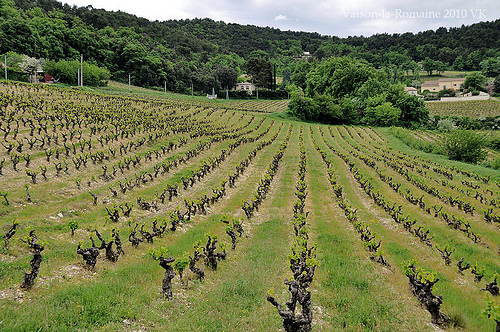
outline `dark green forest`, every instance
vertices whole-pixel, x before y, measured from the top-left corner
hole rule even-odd
[[[252,58],[262,58],[267,69],[277,67],[277,72],[288,82],[296,68],[302,62],[296,59],[306,51],[313,55],[312,62],[332,57],[348,56],[370,65],[377,69],[385,68],[391,81],[397,81],[404,72],[408,73],[416,70],[416,63],[429,64],[430,71],[446,68],[461,70],[481,70],[481,61],[500,56],[500,20],[479,23],[458,28],[440,28],[434,31],[398,34],[378,34],[368,37],[360,36],[341,38],[305,32],[282,31],[273,28],[217,22],[210,19],[152,21],[119,11],[115,12],[89,7],[70,6],[54,0],[0,0],[0,54],[11,52],[51,60],[78,60],[81,54],[88,63],[108,69],[112,79],[124,81],[131,75],[133,85],[160,87],[166,82],[168,90],[183,93],[190,93],[192,87],[198,93],[210,92],[214,86],[221,88],[227,87],[219,74],[232,70],[238,75],[247,73],[247,61]],[[262,86],[275,87],[265,81]]]

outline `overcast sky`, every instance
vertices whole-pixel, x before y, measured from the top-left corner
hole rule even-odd
[[[85,6],[90,5],[95,8],[102,8],[115,11],[119,10],[152,20],[186,19],[207,17],[218,21],[274,27],[284,30],[298,30],[342,37],[358,35],[370,36],[376,33],[392,33],[415,32],[443,27],[457,27],[483,21],[493,21],[500,18],[500,5],[494,0],[419,0],[381,0],[376,2],[372,0],[210,0],[98,0],[61,0],[70,5]]]

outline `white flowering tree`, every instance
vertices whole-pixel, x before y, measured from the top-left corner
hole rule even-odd
[[[45,63],[45,59],[38,59],[30,57],[25,55],[19,65],[22,70],[30,76],[30,80],[31,82],[35,82],[36,81],[35,76],[37,71],[42,70],[43,64]]]

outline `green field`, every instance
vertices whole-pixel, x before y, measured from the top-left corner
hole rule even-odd
[[[449,78],[462,78],[471,73],[471,71],[450,71],[448,70],[443,72],[439,75],[438,76],[434,70],[434,75],[431,76],[427,75],[427,71],[420,71],[419,75],[419,79],[423,82],[426,81],[430,81]]]
[[[458,101],[448,102],[427,102],[426,106],[429,110],[429,115],[433,116],[437,115],[442,116],[457,116],[474,118],[487,117],[493,117],[500,116],[500,101],[493,99],[487,100]]]
[[[5,331],[273,331],[283,329],[278,310],[265,299],[268,293],[282,304],[289,300],[288,286],[282,281],[293,276],[289,267],[292,250],[317,247],[308,254],[307,268],[316,267],[310,287],[313,330],[433,331],[440,328],[431,322],[431,316],[412,293],[403,265],[411,260],[440,279],[433,287],[433,294],[442,296],[441,311],[451,318],[449,330],[494,331],[495,321],[480,316],[489,294],[482,290],[500,270],[498,221],[500,217],[500,171],[451,161],[407,147],[386,129],[321,125],[294,121],[278,114],[263,114],[269,109],[284,110],[283,101],[239,105],[166,97],[149,91],[120,95],[10,83],[0,83],[0,94],[2,143],[0,160],[4,160],[0,181],[0,219],[0,235],[4,235],[15,220],[19,225],[7,249],[0,242],[0,330]],[[161,294],[165,270],[151,256],[152,250],[180,260],[194,254],[196,242],[206,245],[208,235],[218,237],[217,252],[226,254],[215,270],[200,260],[194,266],[204,270],[205,278],[200,282],[189,268],[172,279],[173,298],[167,300]],[[77,252],[77,247],[91,248],[91,235],[99,248],[96,230],[110,243],[113,229],[119,230],[124,252],[115,262],[108,260],[103,248],[92,270]],[[30,291],[19,289],[33,256],[26,242],[32,229],[44,247],[39,273]],[[232,250],[225,219],[242,220],[243,233]],[[454,248],[448,266],[437,249]],[[462,257],[475,268],[458,272],[457,263]],[[140,244],[134,248],[129,240],[135,228]],[[113,222],[106,209],[118,212],[118,219]],[[177,194],[169,198],[168,188],[178,186]],[[124,216],[125,203],[133,206],[129,216]],[[70,222],[78,226],[71,235]]]

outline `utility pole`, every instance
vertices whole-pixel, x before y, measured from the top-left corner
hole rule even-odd
[[[274,64],[274,75],[273,86],[273,90],[276,90],[277,83],[276,80],[276,64]]]
[[[191,87],[192,89],[191,88],[192,92],[191,90],[192,93],[191,94],[193,98],[194,94],[194,86],[192,81]]]
[[[5,53],[5,59],[4,63],[5,71],[5,80],[8,80],[7,71],[7,58]]]
[[[129,72],[128,78],[129,92],[130,94],[131,90],[131,76]]]
[[[80,68],[78,68],[78,72],[77,76],[78,86],[80,86]]]
[[[164,81],[164,88],[165,96],[167,92],[166,89],[166,81]]]
[[[83,53],[81,56],[81,67],[80,74],[81,76],[80,83],[83,88]]]
[[[258,101],[259,97],[258,92],[258,88],[256,85],[256,98]]]

